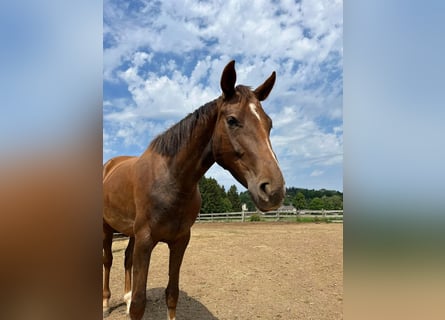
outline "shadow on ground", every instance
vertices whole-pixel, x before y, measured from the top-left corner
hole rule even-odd
[[[176,318],[179,320],[218,320],[204,305],[192,297],[188,296],[186,292],[180,291],[177,309],[177,313]],[[147,290],[147,302],[143,320],[163,320],[167,318],[167,309],[165,301],[165,296],[164,292],[165,288],[155,288]],[[123,301],[117,305],[111,306],[109,315],[103,319],[129,319],[125,313],[126,307],[125,303]]]

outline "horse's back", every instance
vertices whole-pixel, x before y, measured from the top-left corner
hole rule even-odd
[[[118,156],[108,160],[103,166],[103,180],[116,168],[125,161],[130,159],[134,159],[138,157],[134,156]]]

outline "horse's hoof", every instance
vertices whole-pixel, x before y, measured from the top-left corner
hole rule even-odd
[[[167,320],[176,320],[176,309],[168,309],[167,312]]]

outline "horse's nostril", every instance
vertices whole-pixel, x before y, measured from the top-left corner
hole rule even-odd
[[[268,194],[267,189],[267,188],[269,184],[268,182],[264,182],[260,184],[260,190],[266,194]]]

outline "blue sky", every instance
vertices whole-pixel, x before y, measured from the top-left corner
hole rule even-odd
[[[197,108],[220,95],[219,83],[222,70],[231,59],[236,59],[237,83],[257,87],[275,70],[277,74],[276,85],[263,106],[274,122],[271,141],[285,178],[287,186],[343,190],[343,113],[342,109],[343,91],[343,1],[331,0],[285,1],[183,1],[133,1],[129,2],[104,0],[104,4],[103,157],[104,162],[116,155],[140,155],[153,138]],[[206,174],[216,179],[227,188],[233,184],[244,190],[228,173],[215,164]]]

